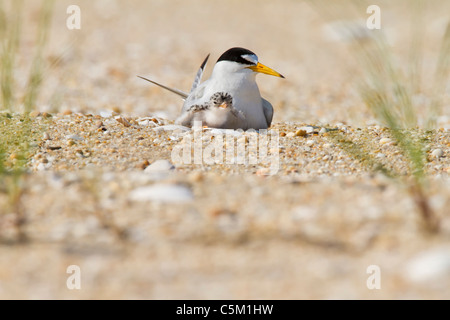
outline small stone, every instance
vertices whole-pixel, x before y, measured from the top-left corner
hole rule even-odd
[[[43,140],[51,140],[50,135],[46,132],[44,132],[43,135]]]
[[[71,140],[69,140],[66,142],[67,146],[72,146],[76,144],[75,141],[70,139]]]
[[[315,141],[313,140],[308,140],[306,143],[307,146],[310,147],[314,145],[315,143]]]
[[[112,109],[113,112],[120,114],[121,112],[121,111],[120,107],[116,106],[113,106]]]
[[[175,169],[175,168],[172,163],[171,163],[167,160],[156,160],[150,165],[146,167],[144,171],[147,172],[156,172],[169,171]]]
[[[66,110],[62,112],[62,115],[71,115],[72,113],[72,111],[70,110]]]
[[[281,132],[280,135],[281,137],[285,137],[286,135],[286,133],[285,132]]]
[[[378,153],[376,156],[376,158],[378,158],[382,159],[386,158],[386,155],[382,153]]]
[[[187,187],[182,185],[159,184],[155,184],[150,186],[142,187],[135,189],[129,194],[130,199],[136,201],[152,201],[166,203],[181,203],[190,201],[194,198],[191,190]]]
[[[329,130],[326,128],[322,127],[319,131],[319,134],[323,134],[328,132]]]
[[[415,282],[427,283],[430,281],[439,281],[439,279],[444,279],[450,275],[450,248],[441,248],[427,251],[421,253],[409,261],[406,267],[405,274],[408,280]]]
[[[29,116],[33,118],[35,118],[41,116],[41,112],[37,111],[33,111],[29,113]]]
[[[138,119],[137,121],[138,125],[142,126],[146,126],[155,127],[157,126],[157,122],[152,121],[152,119],[145,118],[143,119]]]
[[[103,118],[108,118],[112,116],[112,111],[108,110],[102,110],[104,111],[100,111],[100,116]]]
[[[95,123],[95,126],[96,128],[100,128],[104,126],[103,122],[101,120],[97,120]]]
[[[290,138],[295,136],[295,133],[293,132],[289,132],[286,136]]]
[[[148,160],[144,160],[144,161],[139,164],[138,163],[138,168],[143,170],[147,168],[150,164]]]
[[[303,137],[307,135],[307,132],[304,130],[298,130],[295,132],[295,136],[299,136]]]
[[[314,127],[312,126],[305,126],[298,128],[298,130],[302,130],[306,132],[307,133],[313,133],[314,131]]]
[[[432,157],[438,159],[444,155],[444,153],[442,149],[436,149],[432,151],[431,154]]]

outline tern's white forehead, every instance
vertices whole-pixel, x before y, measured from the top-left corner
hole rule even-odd
[[[240,56],[245,60],[246,60],[252,64],[256,64],[255,65],[258,63],[258,57],[254,54],[244,54]]]

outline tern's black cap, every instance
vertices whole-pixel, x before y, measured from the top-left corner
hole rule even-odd
[[[247,49],[240,47],[235,47],[228,50],[221,55],[217,61],[217,62],[224,61],[229,61],[236,62],[247,65],[255,65],[256,63],[244,58],[243,56],[248,55],[252,55],[256,56],[257,55],[253,52]]]

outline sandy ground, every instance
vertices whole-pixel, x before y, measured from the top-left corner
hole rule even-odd
[[[388,133],[364,107],[355,90],[355,81],[359,72],[345,43],[334,41],[326,28],[326,20],[304,1],[189,1],[132,1],[94,1],[78,1],[82,14],[81,30],[66,29],[68,1],[57,1],[47,57],[52,66],[47,70],[42,93],[32,117],[36,131],[22,203],[26,214],[26,244],[15,244],[14,214],[7,206],[7,196],[1,192],[0,298],[5,299],[320,299],[448,299],[450,283],[450,119],[449,104],[445,104],[436,131],[413,131],[427,142],[427,189],[430,202],[441,221],[441,232],[435,236],[425,233],[406,185],[373,172],[343,151],[331,133],[336,131],[366,147],[368,155],[405,175],[410,169]],[[276,107],[273,128],[279,144],[269,147],[269,160],[258,157],[256,163],[235,164],[177,161],[172,151],[195,132],[172,126],[183,103],[178,98],[135,77],[140,74],[187,91],[202,59],[212,53],[206,73],[211,73],[213,63],[223,51],[234,46],[244,46],[258,53],[261,62],[284,74],[287,79],[258,75],[261,92]],[[401,57],[408,53],[408,3],[400,0],[396,7],[381,1],[383,23],[395,53]],[[448,16],[445,1],[431,1],[422,18],[428,22],[424,69],[430,69]],[[37,17],[36,4],[25,0],[30,23],[24,25],[24,39],[16,73],[18,87],[24,86],[32,51],[33,27]],[[67,267],[79,266],[81,289],[69,290]],[[261,139],[261,134],[234,132],[231,137],[238,145],[240,140],[248,151],[253,138]],[[343,19],[366,18],[367,14],[338,9]],[[380,268],[379,288],[371,290],[374,275],[371,266]],[[211,130],[201,130],[203,146],[211,144]],[[18,127],[20,115],[11,115]]]

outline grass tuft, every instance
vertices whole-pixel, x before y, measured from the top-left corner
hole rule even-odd
[[[335,133],[331,135],[335,142],[350,155],[374,171],[380,171],[387,176],[405,184],[423,221],[426,230],[434,233],[439,230],[439,219],[430,204],[427,189],[425,166],[427,157],[426,140],[420,138],[420,134],[414,134],[414,129],[423,124],[427,130],[436,129],[436,118],[440,115],[446,85],[450,72],[450,22],[441,41],[441,48],[436,63],[433,88],[429,105],[417,104],[414,99],[416,94],[422,94],[426,92],[422,70],[426,25],[423,18],[426,5],[423,0],[415,0],[408,2],[412,11],[410,29],[412,34],[406,71],[399,65],[383,31],[383,27],[379,30],[365,30],[365,25],[358,26],[361,30],[347,30],[346,34],[352,36],[349,48],[355,59],[359,64],[363,79],[358,79],[357,87],[360,96],[365,105],[379,122],[386,127],[398,147],[407,160],[410,169],[406,178],[401,172],[389,170],[374,158],[370,158],[368,150],[363,146],[357,146],[341,133]],[[343,12],[355,11],[360,13],[360,18],[365,18],[365,9],[371,4],[366,1],[346,1],[340,2],[340,7],[336,4],[330,7],[321,0],[310,2],[315,10],[332,20],[341,19],[339,14]],[[427,108],[426,117],[420,116],[418,110]]]
[[[26,218],[23,200],[27,187],[27,163],[36,145],[37,135],[42,133],[40,129],[34,127],[33,120],[30,116],[30,112],[35,106],[43,79],[44,67],[44,50],[47,44],[54,0],[43,0],[40,12],[35,45],[35,52],[30,71],[23,101],[24,110],[20,109],[20,104],[17,100],[18,95],[15,91],[14,71],[21,40],[21,31],[24,21],[22,16],[23,0],[10,1],[9,6],[0,0],[0,40],[1,102],[0,110],[4,110],[0,115],[0,193],[6,194],[8,206],[2,207],[0,213],[9,213],[14,215],[13,223],[15,227],[16,241],[23,242],[27,239],[24,229]],[[20,111],[26,111],[23,113],[17,113]]]

